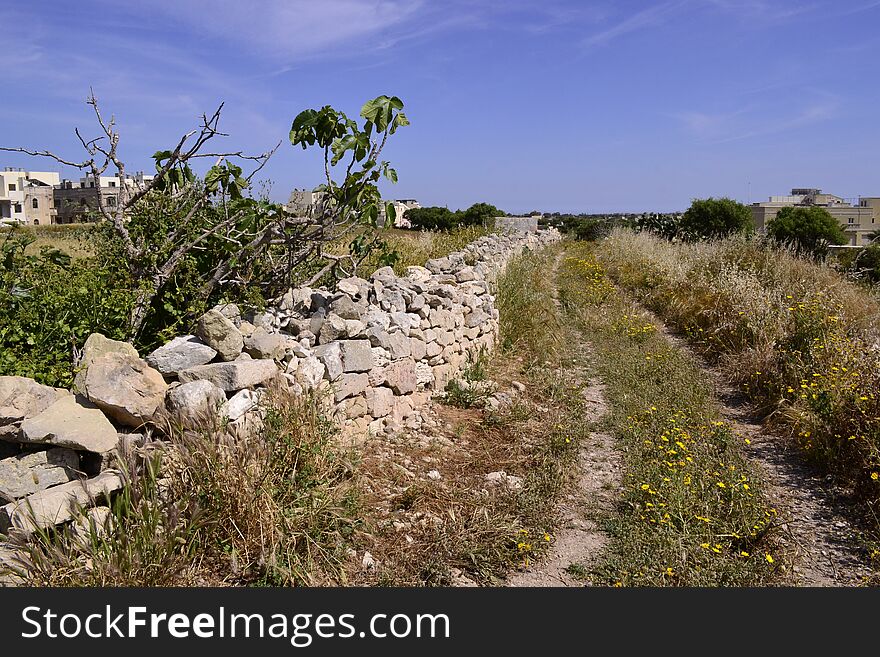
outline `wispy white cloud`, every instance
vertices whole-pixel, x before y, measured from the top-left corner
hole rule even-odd
[[[809,96],[793,107],[788,94],[785,99],[750,103],[738,109],[715,112],[685,111],[672,115],[690,134],[701,141],[711,144],[718,144],[778,134],[803,128],[831,120],[838,116],[843,100],[838,96],[818,91],[802,90],[801,96]]]
[[[777,0],[772,1],[764,0],[699,0],[709,6],[715,8],[757,27],[766,27],[770,25],[786,22],[796,17],[813,12],[821,7],[818,3],[799,3],[791,4]]]
[[[588,36],[582,41],[582,45],[589,48],[604,45],[621,36],[650,27],[654,26],[662,22],[666,17],[682,7],[687,3],[683,0],[677,0],[663,3],[644,9],[632,14],[613,25]]]

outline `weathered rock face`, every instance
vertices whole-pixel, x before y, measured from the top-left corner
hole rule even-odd
[[[136,427],[155,419],[156,413],[164,401],[167,385],[160,372],[152,368],[144,361],[129,354],[116,352],[104,355],[93,361],[85,372],[82,391],[87,398],[106,413],[109,417],[126,426]]]
[[[16,423],[40,413],[60,398],[70,394],[67,390],[57,389],[39,384],[35,381],[29,378],[14,376],[0,376],[0,427]]]
[[[416,391],[417,383],[416,373],[414,361],[407,359],[391,362],[385,369],[386,384],[398,395],[405,395]]]
[[[374,363],[369,340],[344,340],[339,342],[343,367],[343,371],[347,373],[354,372],[366,372],[373,368]]]
[[[80,481],[73,481],[38,492],[16,502],[10,503],[0,508],[0,531],[8,532],[9,529],[15,529],[27,536],[38,529],[46,529],[71,520],[77,516],[82,508],[91,506],[95,500],[105,500],[114,492],[122,488],[123,482],[119,473],[109,469],[94,478]]]
[[[217,351],[221,359],[225,361],[232,361],[242,352],[244,344],[242,335],[233,322],[216,309],[212,309],[205,313],[199,320],[195,334],[208,345]]]
[[[369,376],[365,373],[342,374],[334,384],[334,394],[337,402],[352,396],[358,395],[366,390],[369,384]]]
[[[21,453],[14,457],[0,460],[0,503],[5,504],[56,485],[62,484],[77,478],[77,471],[80,465],[79,457],[75,451],[64,448],[53,448],[43,451]]]
[[[87,339],[83,346],[82,356],[78,366],[78,371],[74,379],[74,389],[81,391],[85,373],[92,362],[98,358],[111,353],[121,353],[126,354],[134,358],[140,358],[137,351],[130,343],[110,339],[100,333],[92,333]]]
[[[276,333],[270,333],[261,327],[257,327],[249,336],[244,339],[244,351],[249,354],[252,358],[259,359],[270,359],[279,360],[285,355],[287,347],[287,339]]]
[[[99,408],[80,395],[69,395],[60,399],[39,414],[23,421],[17,440],[26,443],[42,443],[98,453],[103,453],[113,449],[117,442],[117,431]]]
[[[279,370],[274,361],[266,359],[253,359],[249,360],[208,364],[184,370],[178,373],[179,379],[183,382],[206,380],[211,382],[226,392],[236,391],[261,384],[278,375]]]
[[[145,359],[148,364],[164,375],[173,375],[181,370],[209,363],[217,356],[217,351],[194,336],[188,335],[175,338],[150,354]]]
[[[220,406],[226,402],[226,396],[223,390],[210,381],[206,380],[196,380],[175,386],[168,391],[166,401],[168,409],[174,413],[191,416],[206,416],[218,410]]]

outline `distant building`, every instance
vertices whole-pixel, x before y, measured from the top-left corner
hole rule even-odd
[[[6,167],[0,174],[0,223],[15,223],[23,225],[46,225],[54,223],[55,211],[53,193],[53,186],[59,184],[59,174],[52,172],[27,171],[19,168]]]
[[[289,212],[295,216],[310,217],[320,214],[323,209],[323,205],[325,193],[321,191],[309,191],[305,189],[294,189],[291,193],[286,207]]]
[[[107,208],[112,210],[116,207],[121,186],[120,178],[116,176],[99,176],[97,180],[92,176],[87,176],[75,181],[65,179],[53,190],[57,217],[54,223],[65,224],[97,220],[98,204],[99,195]],[[138,172],[135,174],[126,176],[127,187],[132,191],[141,189],[153,179],[153,175]]]
[[[818,188],[794,188],[788,196],[771,196],[767,202],[754,203],[750,206],[756,230],[762,233],[782,208],[818,206],[826,210],[840,223],[849,241],[849,246],[863,246],[871,241],[869,234],[880,227],[880,197],[861,197],[856,205],[843,198],[832,194],[824,193]]]
[[[422,208],[420,204],[416,199],[399,199],[390,201],[394,208],[395,216],[394,227],[403,228],[410,228],[412,223],[405,217],[405,213],[409,210]],[[380,222],[384,226],[385,218],[384,206],[383,204]]]

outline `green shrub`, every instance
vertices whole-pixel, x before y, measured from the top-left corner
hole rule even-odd
[[[728,198],[709,198],[705,199],[695,199],[680,220],[679,228],[680,236],[686,239],[714,239],[726,237],[734,234],[751,232],[753,225],[751,212],[747,206]]]
[[[813,206],[811,207],[783,207],[767,227],[767,233],[770,238],[780,243],[789,245],[800,254],[823,258],[827,254],[829,245],[842,245],[848,242],[843,230],[838,221],[824,208]]]

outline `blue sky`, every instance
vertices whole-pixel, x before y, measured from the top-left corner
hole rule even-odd
[[[880,0],[818,0],[804,3],[764,0],[671,0],[664,2],[580,2],[572,0],[263,0],[158,0],[123,3],[107,0],[0,4],[0,25],[4,25],[3,101],[0,105],[0,144],[50,148],[74,159],[80,153],[72,128],[94,129],[84,99],[91,85],[106,112],[115,114],[123,132],[122,152],[130,168],[149,169],[149,154],[167,147],[221,101],[226,101],[223,123],[229,149],[261,152],[283,138],[282,147],[264,171],[276,199],[285,200],[290,188],[320,184],[319,160],[285,141],[293,117],[304,108],[330,104],[355,116],[364,100],[383,93],[401,96],[413,125],[397,133],[385,153],[399,171],[400,183],[382,190],[390,198],[418,198],[422,203],[463,207],[483,199],[509,211],[627,211],[684,209],[693,197],[726,195],[745,201],[787,192],[792,186],[814,186],[848,197],[880,193]],[[0,156],[3,164],[37,169],[53,167],[8,153]]]

